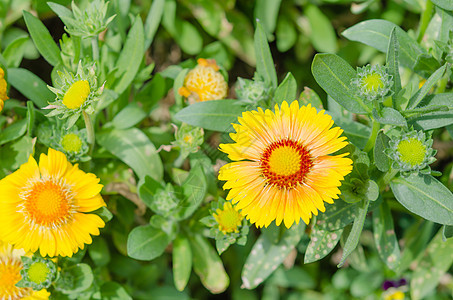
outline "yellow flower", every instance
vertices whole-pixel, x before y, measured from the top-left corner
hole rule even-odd
[[[73,133],[69,133],[69,134],[64,135],[62,139],[61,140],[61,145],[64,150],[63,151],[76,153],[81,151],[83,144],[82,140],[81,139],[77,134]]]
[[[219,179],[226,181],[223,189],[230,189],[226,200],[232,200],[246,217],[258,227],[267,226],[275,219],[278,226],[283,221],[288,229],[294,222],[298,223],[301,217],[307,225],[312,215],[325,210],[324,202],[333,203],[333,199],[338,198],[340,182],[352,169],[352,160],[343,156],[348,154],[328,156],[347,145],[346,137],[340,137],[342,130],[338,127],[331,128],[333,124],[332,118],[323,111],[318,112],[310,105],[300,108],[297,100],[289,105],[285,100],[280,108],[275,105],[275,113],[269,110],[247,111],[239,119],[239,124],[233,124],[236,133],[229,134],[236,143],[220,145],[220,149],[234,162],[227,164],[220,169]]]
[[[7,84],[5,78],[4,80],[4,75],[5,75],[4,71],[1,67],[0,69],[0,113],[3,109],[5,100],[9,99],[9,97],[7,95]]]
[[[90,93],[90,86],[87,80],[80,80],[73,83],[64,95],[62,103],[68,108],[71,109],[76,109],[82,106],[88,97]]]
[[[219,226],[219,230],[225,234],[233,232],[239,232],[238,228],[242,223],[243,217],[239,211],[232,206],[230,202],[224,203],[223,209],[217,209],[213,215]]]
[[[405,298],[405,293],[399,290],[393,290],[389,292],[391,293],[387,293],[384,298],[386,300],[404,300]]]
[[[30,288],[24,288],[14,286],[22,279],[20,272],[23,267],[21,256],[25,255],[25,251],[21,250],[15,249],[10,245],[0,241],[0,299],[9,299],[14,300],[19,299],[32,300],[32,299],[39,300],[49,299],[50,293],[43,289],[39,291],[35,291]]]
[[[214,59],[207,60],[202,58],[197,61],[199,64],[186,75],[183,86],[178,91],[179,94],[191,100],[193,98],[197,102],[213,100],[217,100],[225,98],[227,94],[228,86],[223,76],[219,71],[219,68]]]
[[[39,163],[32,157],[17,170],[0,181],[0,239],[12,244],[16,247],[33,252],[39,250],[41,255],[53,257],[58,255],[70,257],[86,244],[91,244],[92,240],[91,235],[99,235],[99,228],[104,227],[105,223],[98,215],[88,213],[106,205],[99,193],[103,187],[99,183],[99,179],[93,174],[84,172],[74,165],[68,162],[66,157],[63,153],[49,148],[48,155],[41,154]]]

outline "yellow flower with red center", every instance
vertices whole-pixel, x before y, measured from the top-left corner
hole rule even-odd
[[[1,67],[0,70],[0,113],[3,109],[4,105],[4,101],[5,101],[10,98],[7,95],[7,84],[5,78],[4,80],[4,75],[5,75],[4,71]]]
[[[223,99],[227,96],[228,85],[223,76],[219,71],[219,67],[213,59],[205,59],[201,58],[197,60],[198,64],[195,68],[188,72],[184,80],[184,84],[178,91],[179,94],[189,99],[189,101],[198,102]]]
[[[236,211],[238,210],[232,206],[230,202],[224,203],[223,209],[218,208],[213,215],[219,226],[219,230],[224,234],[235,232],[239,232],[238,228],[242,223],[243,217],[240,212]]]
[[[0,241],[0,299],[4,299],[15,300],[19,299],[32,300],[32,299],[39,300],[44,300],[49,298],[50,294],[44,289],[38,291],[28,288],[17,287],[16,284],[22,279],[20,272],[23,267],[21,256],[25,255],[25,251],[21,249],[22,250],[15,249],[10,245]]]
[[[270,110],[246,111],[238,120],[240,124],[232,124],[236,132],[229,134],[235,143],[220,145],[220,149],[233,161],[220,169],[219,179],[225,181],[223,189],[230,189],[227,199],[232,201],[250,221],[260,227],[269,225],[274,219],[279,226],[283,220],[286,227],[291,227],[294,222],[298,223],[302,219],[307,224],[312,216],[325,211],[324,202],[333,203],[340,193],[341,180],[352,171],[352,160],[345,157],[348,153],[332,156],[331,154],[347,145],[346,137],[340,137],[343,131],[338,127],[332,127],[333,119],[323,111],[318,112],[311,105],[300,107],[298,101],[292,102],[290,106],[285,100],[280,108],[276,104],[274,113]]]
[[[104,227],[105,223],[99,216],[89,213],[106,205],[99,193],[103,188],[95,174],[86,173],[79,169],[77,165],[71,165],[63,153],[49,148],[48,155],[41,154],[39,163],[32,157],[17,170],[0,181],[0,239],[26,251],[36,252],[38,248],[42,256],[71,256],[86,244],[91,244],[92,240],[91,235],[99,235],[99,228]]]

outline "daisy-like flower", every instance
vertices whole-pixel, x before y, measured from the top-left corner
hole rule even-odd
[[[0,69],[0,113],[3,109],[4,105],[4,101],[5,101],[10,98],[7,95],[7,84],[5,79],[4,78],[5,74],[3,69],[1,67]]]
[[[240,124],[232,124],[236,132],[229,135],[236,143],[220,145],[220,149],[234,162],[227,164],[220,169],[219,179],[226,181],[223,188],[230,189],[227,198],[237,205],[243,215],[258,227],[267,226],[275,219],[278,226],[283,221],[288,229],[294,222],[298,223],[302,219],[307,225],[312,215],[325,210],[324,202],[333,203],[333,199],[338,198],[340,182],[352,169],[352,160],[345,157],[347,153],[340,155],[328,156],[347,145],[346,137],[340,137],[342,130],[338,127],[331,128],[333,124],[332,118],[323,111],[318,112],[311,105],[300,107],[298,101],[292,102],[290,106],[285,100],[280,108],[275,105],[275,113],[269,110],[247,111],[238,120]]]
[[[238,212],[236,208],[232,206],[230,202],[226,202],[223,207],[223,209],[217,209],[213,216],[217,222],[220,231],[224,234],[235,232],[239,232],[238,228],[242,225],[243,216]]]
[[[16,285],[22,278],[20,271],[23,269],[23,264],[21,260],[21,256],[25,255],[25,251],[21,249],[15,249],[10,245],[1,241],[0,242],[0,299],[16,300],[20,299],[25,300],[42,300],[49,299],[50,293],[43,289],[39,291],[35,291],[31,288],[16,287]]]
[[[44,288],[48,288],[52,283],[56,276],[56,267],[54,262],[50,259],[45,259],[38,255],[35,255],[31,258],[27,256],[23,256],[22,259],[23,267],[21,271],[22,280],[19,282],[18,286],[25,287],[30,287],[34,290],[40,290]]]
[[[205,59],[201,58],[197,60],[198,64],[195,68],[188,72],[184,80],[184,84],[178,91],[179,94],[189,99],[189,102],[198,102],[223,99],[227,96],[228,85],[223,76],[219,71],[219,67],[216,63],[214,59]]]
[[[66,128],[71,128],[78,119],[83,111],[91,115],[95,109],[94,104],[98,101],[104,86],[98,87],[95,72],[95,65],[89,66],[90,67],[83,66],[80,61],[75,75],[65,70],[64,72],[57,72],[60,77],[56,87],[47,86],[52,92],[56,94],[56,100],[44,109],[55,109],[47,115],[49,117],[59,115],[61,119],[68,118],[68,123]]]
[[[39,164],[32,156],[17,171],[0,180],[0,239],[26,251],[35,252],[39,249],[41,256],[53,257],[58,255],[70,257],[86,244],[91,244],[92,240],[91,235],[99,235],[99,228],[104,227],[105,223],[99,216],[89,213],[106,205],[99,193],[103,188],[95,174],[86,173],[79,169],[77,165],[71,165],[63,153],[49,148],[48,155],[41,154]]]

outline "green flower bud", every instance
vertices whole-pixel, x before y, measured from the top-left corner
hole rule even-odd
[[[388,95],[393,84],[392,76],[388,74],[385,67],[377,65],[366,65],[365,67],[357,68],[357,76],[351,80],[351,85],[354,89],[357,96],[366,100],[371,101],[375,99],[382,100],[383,96],[384,97]]]
[[[424,131],[413,131],[404,133],[400,136],[392,138],[389,142],[389,147],[385,152],[393,161],[392,168],[400,171],[407,175],[413,172],[419,172],[427,174],[431,172],[429,165],[435,161],[435,155],[437,151],[432,149],[433,140],[425,135]]]
[[[264,81],[257,79],[251,80],[245,79],[238,77],[238,83],[236,89],[236,93],[239,100],[244,103],[256,105],[260,101],[264,101],[268,100],[269,96],[270,88]]]
[[[20,272],[22,278],[17,284],[17,286],[24,287],[29,287],[37,291],[47,288],[51,285],[54,280],[56,276],[56,268],[55,264],[52,260],[43,258],[38,255],[34,255],[32,258],[25,256],[22,257],[23,268]]]
[[[171,144],[180,148],[181,153],[188,154],[197,152],[199,150],[199,146],[203,143],[204,137],[204,133],[203,129],[198,127],[194,127],[185,123],[181,123],[183,124],[177,130],[175,134],[175,141]]]

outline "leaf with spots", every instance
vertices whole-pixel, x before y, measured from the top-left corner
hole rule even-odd
[[[335,247],[338,243],[343,232],[343,228],[334,231],[330,231],[318,228],[318,226],[314,226],[313,230],[311,234],[311,240],[309,244],[305,253],[304,260],[305,264],[314,262],[319,260],[323,258],[329,254]]]
[[[453,239],[448,239],[446,242],[442,241],[442,233],[440,229],[437,234],[429,244],[425,253],[425,254],[419,262],[413,274],[410,287],[411,299],[415,300],[424,298],[427,295],[431,293],[434,288],[438,285],[441,278],[448,270],[453,262],[453,253],[451,250],[453,247]]]
[[[299,242],[304,232],[305,226],[304,222],[297,225],[294,225],[283,234],[278,243],[274,244],[264,233],[260,236],[254,245],[243,267],[242,274],[243,288],[252,289],[256,287],[272,274]]]
[[[349,224],[354,220],[356,214],[357,208],[357,203],[348,203],[340,199],[336,199],[334,204],[326,204],[326,211],[318,216],[317,222],[317,226],[321,229],[332,231],[343,228]]]
[[[395,270],[398,268],[400,259],[400,249],[398,244],[398,240],[395,234],[393,220],[390,209],[385,201],[373,212],[373,224],[374,238],[377,248],[379,254],[381,258],[390,269]]]

